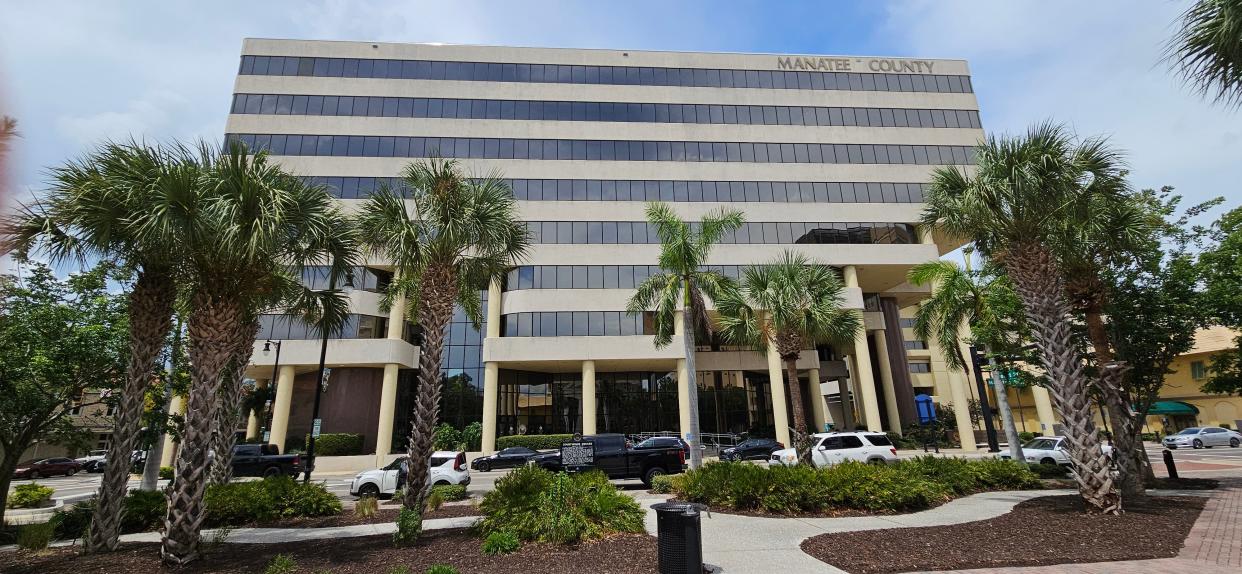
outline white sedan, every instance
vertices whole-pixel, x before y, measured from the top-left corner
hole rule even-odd
[[[1166,448],[1173,449],[1181,447],[1202,448],[1210,448],[1214,446],[1227,446],[1236,448],[1242,445],[1242,434],[1232,430],[1218,427],[1190,427],[1182,430],[1175,434],[1167,436],[1161,442]]]
[[[400,457],[385,467],[361,472],[356,475],[351,483],[350,492],[352,496],[390,496],[400,489],[404,487],[407,457]],[[469,485],[471,479],[469,470],[466,466],[466,456],[464,452],[438,451],[433,453],[430,460],[429,481],[431,485]]]
[[[1069,453],[1070,443],[1062,436],[1055,436],[1051,437],[1037,437],[1022,446],[1023,455],[1028,463],[1035,464],[1054,464],[1066,466],[1073,465]],[[1105,456],[1111,457],[1114,448],[1106,443],[1102,448]],[[1001,458],[1010,458],[1007,453],[1002,453]]]

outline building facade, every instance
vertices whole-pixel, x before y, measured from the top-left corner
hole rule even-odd
[[[498,435],[572,432],[681,433],[687,428],[689,384],[697,384],[703,434],[772,434],[789,445],[789,392],[803,393],[816,425],[894,430],[914,421],[913,396],[924,393],[964,411],[970,392],[964,375],[947,372],[936,351],[910,334],[909,317],[928,291],[905,283],[908,269],[960,246],[958,242],[917,226],[929,177],[938,165],[970,166],[983,132],[966,62],[956,60],[555,49],[247,39],[243,50],[227,127],[228,136],[269,152],[291,171],[327,186],[352,208],[379,186],[395,184],[404,165],[433,155],[458,158],[470,174],[496,173],[509,181],[534,242],[529,258],[486,290],[486,319],[477,331],[461,312],[452,320],[444,359],[445,395],[441,418],[456,426],[482,422],[484,451],[493,450]],[[799,362],[801,388],[787,389],[776,357],[700,339],[696,373],[686,373],[682,344],[654,347],[651,318],[624,312],[634,287],[657,270],[658,241],[643,212],[649,201],[665,201],[684,218],[695,219],[722,206],[741,210],[748,222],[713,251],[710,266],[732,276],[792,249],[838,269],[846,285],[846,305],[863,313],[866,327],[850,345],[805,350]],[[358,273],[365,278],[351,296],[356,317],[342,336],[329,342],[327,361],[332,370],[324,398],[322,432],[357,432],[380,459],[406,435],[418,353],[416,333],[404,320],[402,305],[382,313],[378,300],[393,271],[386,261],[371,261]],[[279,445],[308,432],[319,341],[294,319],[265,316],[249,376],[277,386],[270,441]],[[262,352],[264,340],[281,341],[281,357]],[[311,270],[307,282],[323,282],[321,270]]]

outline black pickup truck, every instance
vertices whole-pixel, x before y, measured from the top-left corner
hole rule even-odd
[[[641,479],[644,484],[649,486],[656,475],[683,473],[685,468],[685,451],[676,445],[665,448],[649,448],[638,450],[628,447],[624,435],[618,434],[583,435],[581,441],[594,443],[594,468],[602,471],[611,479]],[[531,463],[552,471],[564,471],[559,450],[538,455],[530,459]]]
[[[277,446],[270,444],[240,444],[233,447],[232,467],[234,476],[243,477],[249,476],[268,477],[277,476],[282,474],[295,477],[302,472],[303,466],[300,455],[295,454],[281,455]]]

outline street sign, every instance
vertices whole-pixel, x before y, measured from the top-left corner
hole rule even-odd
[[[264,431],[263,435],[263,439],[264,443],[268,443],[270,440],[270,431]]]
[[[322,419],[314,419],[312,430],[312,438],[318,438],[320,434],[321,426]]]
[[[594,443],[590,441],[569,441],[561,443],[561,458],[562,466],[566,468],[586,467],[593,466],[595,457],[594,448]]]

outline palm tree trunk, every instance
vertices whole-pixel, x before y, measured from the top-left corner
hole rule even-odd
[[[191,387],[189,392],[182,443],[176,463],[174,484],[170,493],[162,540],[161,555],[165,563],[176,565],[186,564],[198,558],[200,531],[205,515],[203,501],[210,467],[209,454],[212,449],[212,431],[217,421],[220,382],[241,336],[243,313],[242,304],[232,297],[201,293],[195,295],[188,323]]]
[[[257,318],[243,328],[243,337],[239,340],[232,356],[220,390],[220,408],[217,414],[217,430],[213,442],[214,455],[211,482],[215,484],[224,484],[231,481],[233,448],[236,443],[236,430],[242,420],[242,393],[245,370],[250,360],[259,326]]]
[[[1131,406],[1125,397],[1122,386],[1128,368],[1122,363],[1118,363],[1110,348],[1110,342],[1104,322],[1102,304],[1093,296],[1085,311],[1084,318],[1100,372],[1098,386],[1108,410],[1108,417],[1112,422],[1113,460],[1119,471],[1119,487],[1124,498],[1141,498],[1145,496],[1145,487],[1142,478],[1142,463],[1135,453],[1135,442],[1141,443],[1137,434],[1142,431],[1133,424],[1135,418]]]
[[[112,440],[94,511],[89,536],[85,545],[88,551],[114,551],[119,543],[122,504],[127,492],[131,455],[138,437],[145,401],[145,393],[153,378],[157,360],[171,325],[175,295],[175,287],[167,271],[144,269],[139,274],[129,297],[129,335],[130,355],[127,368],[126,380],[114,418]]]
[[[1066,436],[1072,447],[1070,455],[1075,467],[1080,494],[1091,512],[1114,514],[1121,512],[1121,498],[1114,486],[1109,466],[1104,457],[1090,407],[1083,361],[1075,346],[1069,322],[1070,306],[1066,300],[1063,276],[1049,249],[1040,243],[1022,243],[1014,246],[1002,259],[1020,297],[1037,346],[1041,353],[1049,382],[1048,389],[1066,425]]]
[[[1021,463],[1025,461],[1024,455],[1012,413],[1008,401],[1006,385],[1001,377],[995,361],[991,362],[992,370],[991,377],[996,401],[996,405],[1001,417],[1002,425],[1009,448],[1011,459]]]
[[[161,411],[164,422],[163,431],[158,435],[144,466],[143,476],[138,490],[147,491],[155,491],[158,485],[160,464],[162,460],[168,431],[168,418],[174,394],[172,384],[177,372],[177,362],[181,358],[183,339],[183,327],[182,320],[179,315],[176,321],[166,376],[167,381]]]
[[[688,445],[688,461],[691,469],[701,468],[702,462],[702,457],[699,414],[699,405],[697,389],[695,326],[692,317],[696,316],[689,310],[683,313],[684,350],[687,375],[687,398],[689,413],[689,429],[686,429],[684,439]]]
[[[407,448],[408,470],[403,503],[404,507],[418,514],[420,523],[428,488],[427,481],[434,429],[438,422],[442,379],[440,371],[446,328],[451,319],[457,290],[457,279],[451,269],[440,267],[430,267],[424,272],[416,310],[418,322],[422,327],[422,343],[420,347],[418,391]]]
[[[791,400],[794,422],[794,428],[793,445],[798,455],[800,464],[811,464],[810,440],[807,431],[806,418],[802,398],[802,394],[797,373],[796,361],[799,354],[795,351],[791,353],[782,353],[781,357],[785,364],[787,383]]]

